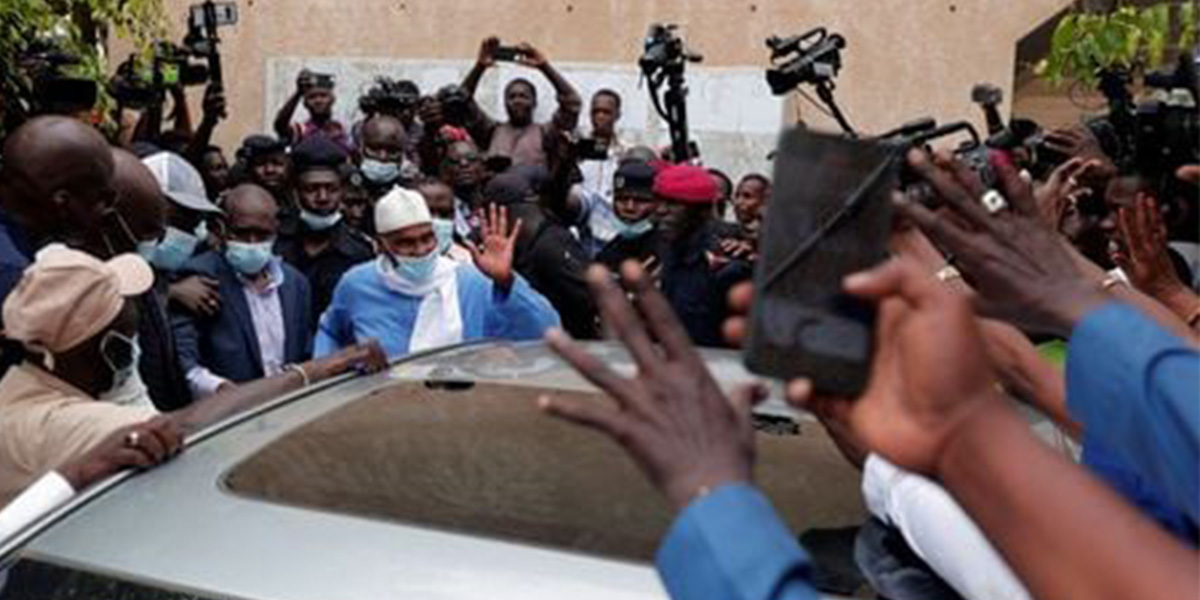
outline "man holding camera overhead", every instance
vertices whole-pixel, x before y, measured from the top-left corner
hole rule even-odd
[[[294,145],[314,135],[323,135],[343,148],[346,152],[353,152],[354,148],[346,128],[338,121],[333,118],[333,110],[336,100],[333,75],[319,74],[304,68],[298,75],[296,90],[277,114],[274,124],[275,133],[283,140]],[[292,118],[301,99],[310,116],[307,122],[292,124]]]
[[[581,97],[539,50],[526,43],[513,47],[502,46],[499,38],[491,37],[482,43],[476,63],[462,83],[462,88],[473,97],[479,82],[486,70],[500,60],[509,61],[539,70],[553,85],[557,94],[558,109],[549,123],[541,124],[533,122],[537,105],[537,91],[532,82],[523,78],[512,79],[504,88],[504,99],[508,122],[497,123],[472,102],[473,114],[467,129],[480,147],[487,149],[487,156],[503,156],[511,158],[514,166],[526,165],[548,167],[546,146],[554,137],[555,132],[570,134],[576,128],[582,105]]]

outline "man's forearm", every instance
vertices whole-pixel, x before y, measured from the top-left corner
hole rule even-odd
[[[281,108],[277,114],[274,123],[274,129],[277,135],[282,139],[289,140],[291,136],[291,121],[302,97],[301,93],[297,90]]]
[[[991,408],[973,416],[945,448],[938,469],[939,478],[996,545],[1036,598],[1047,600],[1074,598],[1113,599],[1137,598],[1141,599],[1195,597],[1200,576],[1195,553],[1183,547],[1083,470],[1037,441],[1022,418],[998,400]]]
[[[547,63],[541,70],[545,77],[549,80],[556,91],[558,98],[558,108],[554,116],[555,126],[564,131],[573,131],[578,124],[578,120],[582,110],[582,99],[574,88],[552,65]]]
[[[193,404],[187,408],[170,414],[180,428],[187,433],[192,433],[228,417],[259,405],[302,387],[304,383],[303,377],[295,371],[288,371],[273,377],[260,379],[236,386],[228,391],[223,391]]]
[[[487,69],[487,66],[479,62],[476,62],[461,83],[461,87],[466,91],[469,96],[474,97],[479,83]]]

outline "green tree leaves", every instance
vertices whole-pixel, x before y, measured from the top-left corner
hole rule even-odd
[[[1052,35],[1050,55],[1036,66],[1035,72],[1057,86],[1067,80],[1076,80],[1093,87],[1100,71],[1111,68],[1138,69],[1152,69],[1163,65],[1169,49],[1187,51],[1195,47],[1200,27],[1197,21],[1197,0],[1190,0],[1182,3],[1163,2],[1143,8],[1122,5],[1108,13],[1077,12],[1062,18]],[[1173,30],[1173,23],[1179,25]]]

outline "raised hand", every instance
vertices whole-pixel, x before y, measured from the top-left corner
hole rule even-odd
[[[1194,309],[1195,296],[1178,277],[1169,256],[1165,226],[1156,201],[1148,195],[1139,194],[1133,205],[1121,208],[1118,214],[1118,222],[1121,241],[1120,248],[1112,253],[1112,259],[1127,275],[1135,288],[1171,307],[1182,305],[1189,311]]]
[[[481,218],[482,242],[478,245],[468,240],[467,244],[477,268],[503,290],[510,289],[515,277],[513,266],[516,242],[523,222],[519,218],[510,230],[507,208],[491,204],[488,208],[487,218]]]
[[[1045,183],[1035,188],[1035,200],[1041,215],[1048,226],[1057,231],[1070,204],[1078,199],[1081,195],[1091,193],[1091,189],[1081,183],[1088,173],[1095,172],[1102,168],[1102,163],[1094,159],[1077,158],[1071,159],[1054,169]]]
[[[477,64],[485,68],[491,68],[496,62],[494,55],[495,50],[501,45],[500,39],[494,35],[485,39],[481,44],[477,57]]]
[[[727,399],[712,377],[668,303],[639,266],[631,261],[622,266],[623,279],[637,306],[636,311],[604,266],[592,266],[586,276],[605,324],[627,349],[638,367],[637,376],[625,379],[557,329],[546,335],[551,348],[614,400],[615,407],[592,401],[541,397],[539,406],[549,414],[600,431],[622,446],[676,509],[683,509],[691,500],[723,484],[750,481],[754,456],[754,436],[750,407],[766,395],[760,386],[746,386]]]
[[[956,264],[978,293],[976,304],[982,313],[1036,331],[1067,336],[1078,318],[1106,299],[1098,284],[1085,277],[1065,239],[1043,222],[1030,185],[1022,180],[1013,166],[1005,161],[997,161],[993,166],[1008,207],[992,214],[979,202],[984,190],[981,181],[963,163],[944,157],[933,160],[924,151],[912,150],[908,157],[909,165],[934,188],[946,208],[935,212],[910,201],[899,202],[898,209],[944,250],[954,257]]]
[[[788,400],[801,408],[812,411],[862,445],[902,467],[922,473],[937,474],[939,460],[961,432],[996,409],[1006,410],[994,388],[996,378],[985,350],[982,336],[967,299],[949,290],[920,267],[906,259],[895,259],[874,270],[846,278],[846,292],[880,302],[876,332],[877,347],[866,392],[859,400],[814,398],[811,384],[804,380],[793,381],[788,388]],[[940,332],[933,338],[928,333],[932,331]]]
[[[520,53],[515,62],[525,66],[536,69],[541,69],[548,65],[548,60],[542,52],[527,42],[523,42],[516,47]]]

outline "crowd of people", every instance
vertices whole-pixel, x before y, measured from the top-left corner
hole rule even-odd
[[[4,300],[0,410],[0,537],[89,484],[124,468],[151,466],[177,453],[185,432],[302,386],[354,370],[375,371],[406,354],[476,339],[545,340],[616,403],[614,407],[550,397],[538,401],[545,412],[596,429],[620,442],[680,513],[657,557],[666,590],[675,598],[815,598],[811,562],[753,484],[752,407],[766,392],[754,386],[725,398],[694,347],[738,347],[743,339],[762,222],[772,198],[771,178],[755,172],[734,178],[697,160],[674,164],[663,149],[626,145],[619,134],[623,98],[612,89],[589,90],[590,127],[580,127],[584,98],[538,49],[523,43],[515,59],[553,85],[557,107],[550,122],[536,123],[537,87],[521,77],[505,85],[503,120],[487,114],[473,99],[480,79],[495,63],[499,40],[489,37],[464,81],[424,96],[413,82],[384,80],[363,99],[364,119],[348,125],[333,119],[337,83],[328,75],[302,71],[270,134],[249,134],[230,160],[210,139],[226,111],[220,90],[209,90],[197,128],[184,116],[169,130],[139,125],[110,140],[70,116],[36,116],[6,138],[0,189],[0,296]],[[906,165],[933,190],[938,209],[897,192],[891,261],[845,280],[847,292],[880,305],[870,385],[861,399],[818,397],[804,380],[789,383],[788,400],[818,417],[862,476],[871,521],[858,538],[859,567],[875,589],[886,598],[1174,598],[1197,594],[1200,503],[1200,268],[1200,166],[1183,167],[1172,186],[1124,174],[1083,127],[1055,132],[1049,139],[1069,159],[1038,180],[1008,154],[993,154],[996,191],[951,155],[912,150]],[[620,339],[640,367],[632,378],[614,373],[573,340],[600,338],[603,331]],[[1079,452],[1057,453],[1035,436],[1013,404],[1021,402],[1051,418]]]

